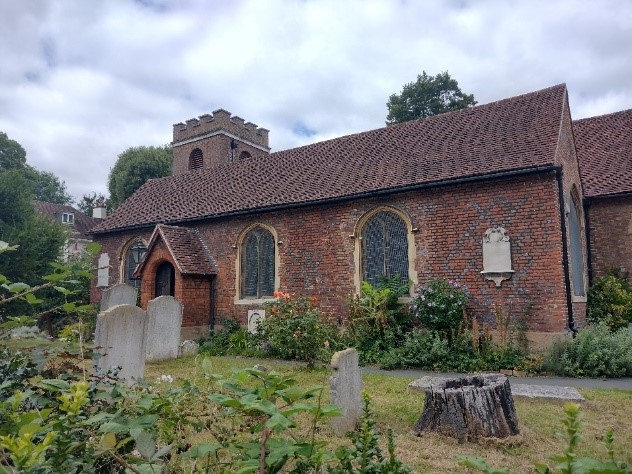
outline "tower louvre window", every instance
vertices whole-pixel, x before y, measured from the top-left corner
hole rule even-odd
[[[193,171],[194,170],[198,170],[203,168],[203,153],[199,148],[195,148],[191,153],[189,159],[189,170]]]

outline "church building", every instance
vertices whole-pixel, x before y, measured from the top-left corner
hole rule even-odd
[[[411,293],[432,278],[452,279],[469,289],[469,314],[493,326],[496,306],[525,321],[529,339],[536,345],[546,344],[553,336],[577,331],[585,322],[586,296],[590,280],[613,269],[632,270],[632,111],[576,121],[571,118],[566,85],[558,86],[466,109],[271,153],[267,130],[221,109],[173,126],[173,176],[148,181],[109,216],[92,229],[93,238],[102,245],[100,264],[104,269],[92,289],[92,300],[98,301],[102,290],[121,281],[139,287],[142,307],[158,295],[173,295],[184,304],[182,338],[195,339],[229,318],[243,323],[278,291],[314,297],[320,309],[343,321],[350,295],[359,293],[361,282],[399,275],[411,282]]]

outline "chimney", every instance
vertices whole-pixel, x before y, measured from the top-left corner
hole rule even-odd
[[[103,200],[97,200],[94,207],[92,212],[92,216],[93,218],[102,219],[106,217],[107,213],[105,204]]]

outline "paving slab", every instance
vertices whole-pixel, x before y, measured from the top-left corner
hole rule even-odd
[[[511,387],[512,396],[520,398],[539,399],[551,399],[564,401],[581,402],[585,400],[576,388],[546,385],[518,384],[512,384],[511,377],[508,377]],[[425,376],[408,384],[408,391],[424,391],[432,385],[445,381],[446,377],[429,376]]]

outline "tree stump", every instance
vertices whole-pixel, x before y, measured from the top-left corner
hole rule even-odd
[[[413,433],[420,436],[425,432],[432,431],[462,440],[473,440],[484,437],[502,438],[518,434],[518,423],[509,382],[506,376],[498,374],[485,374],[449,379],[425,389],[425,400],[423,412],[413,429]]]

